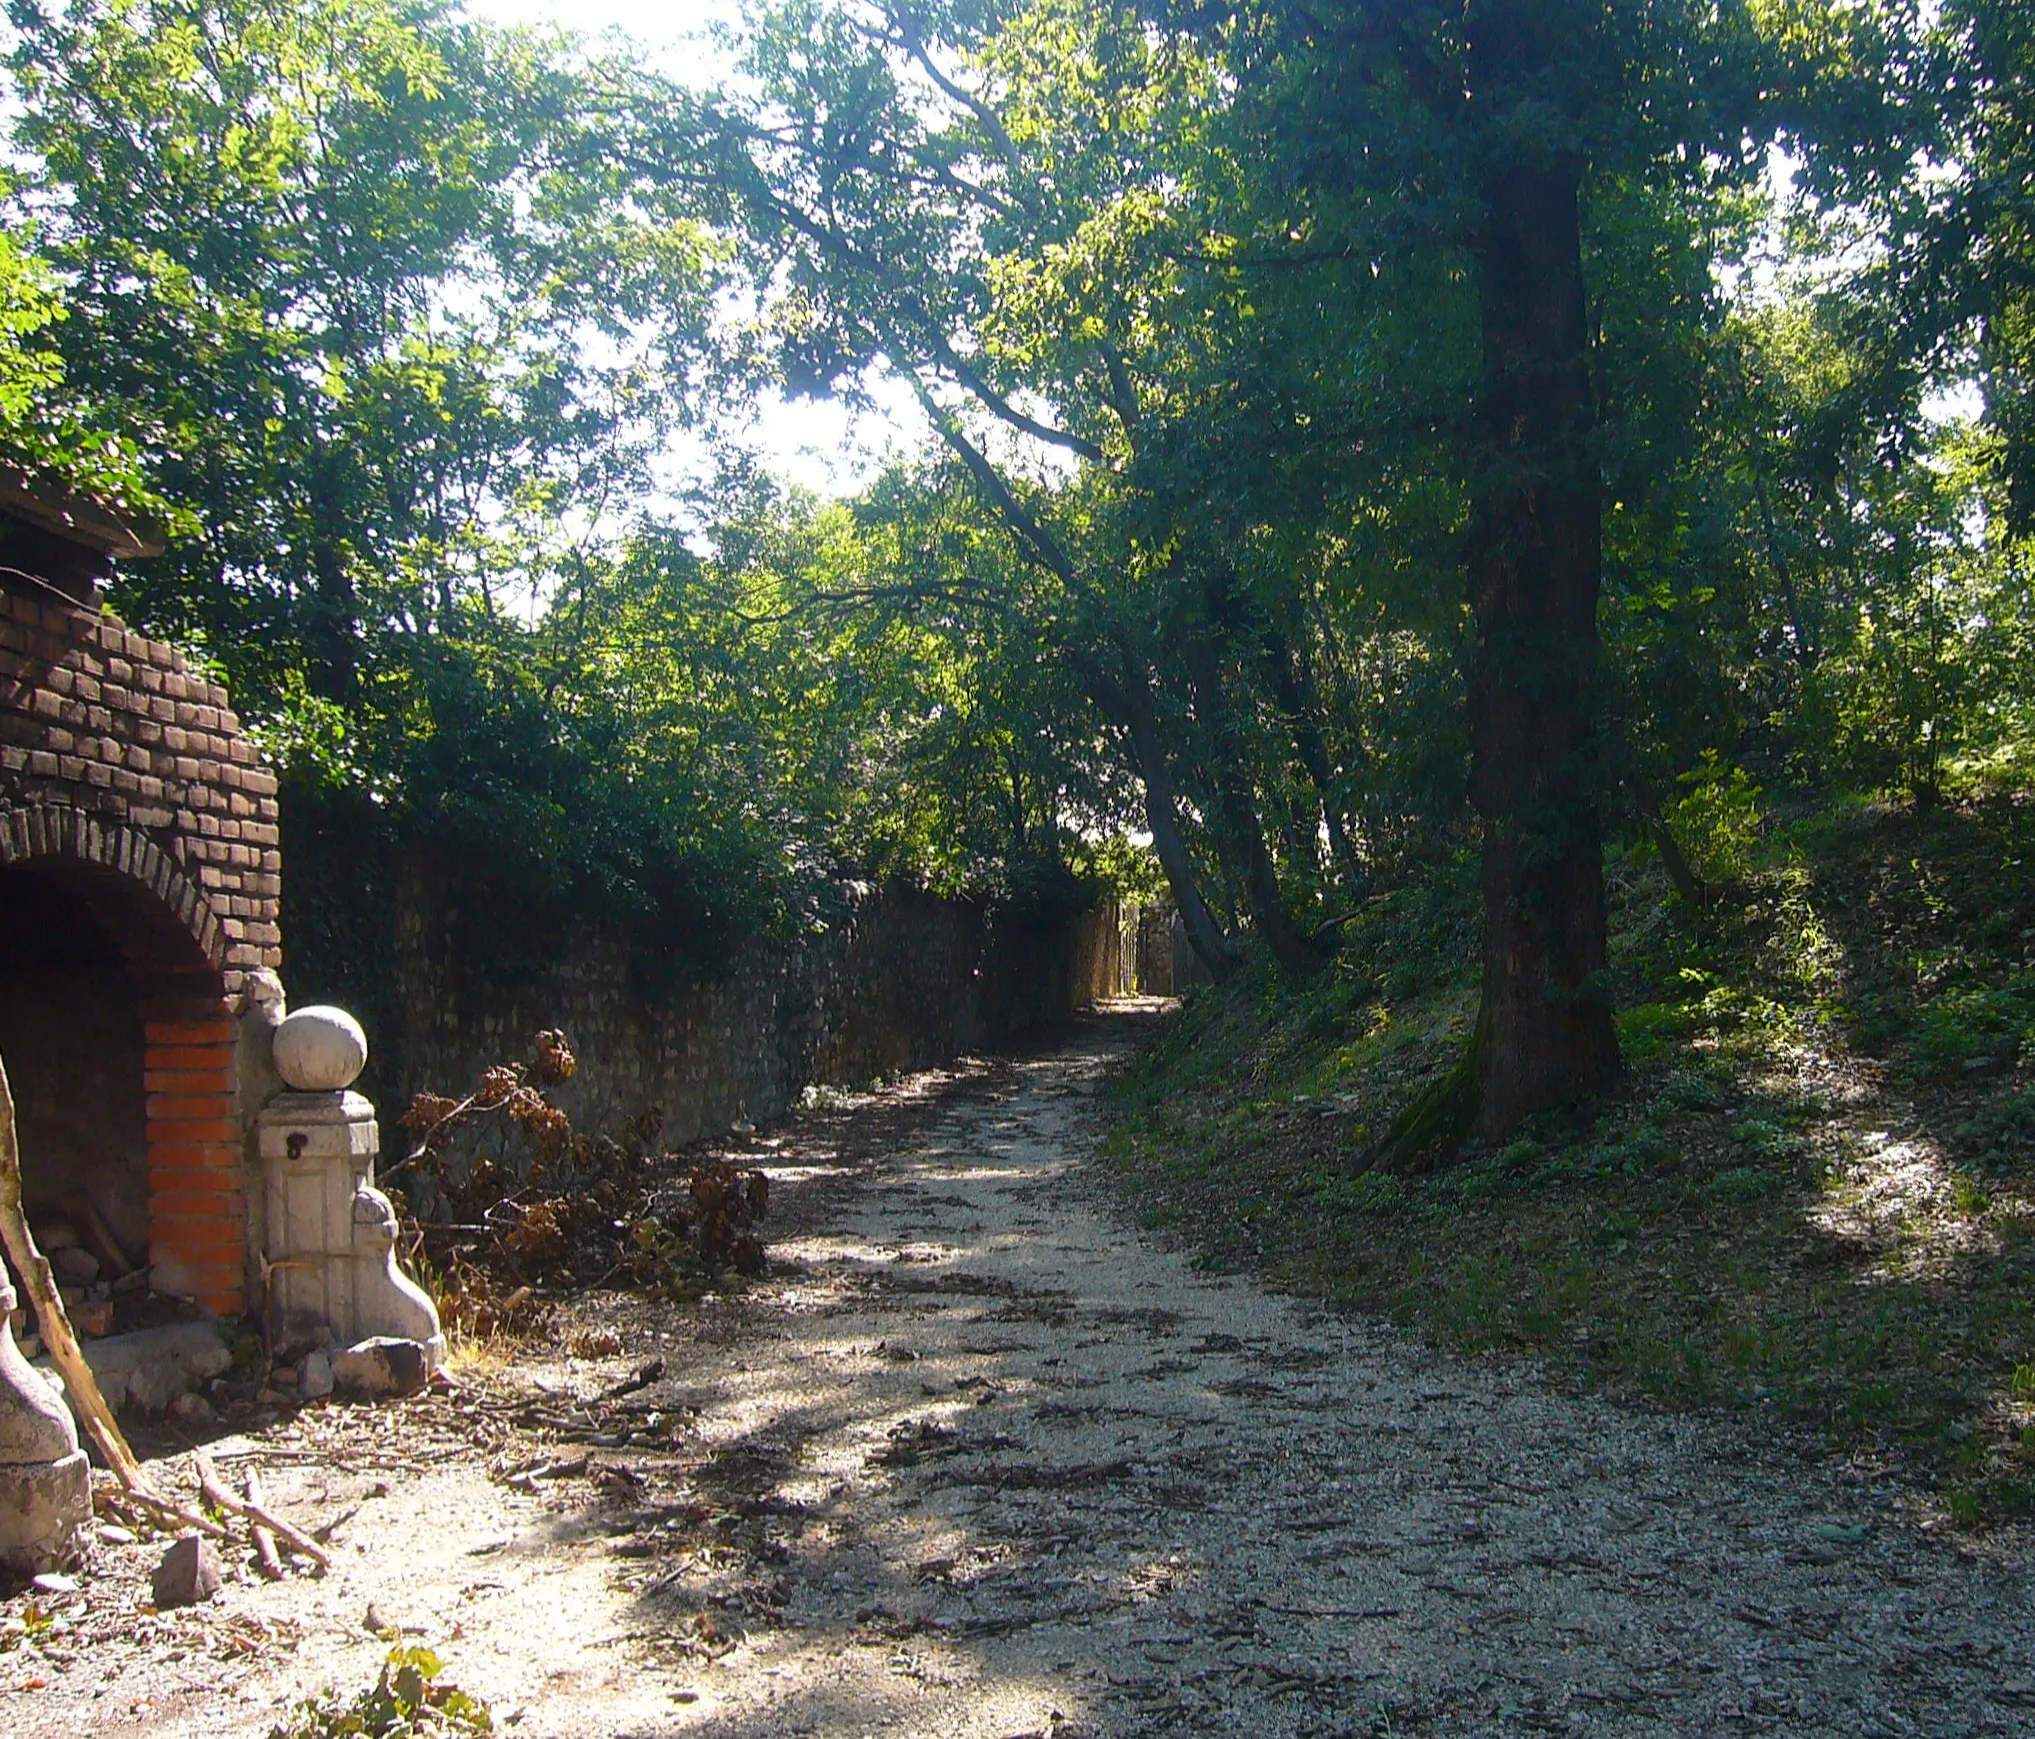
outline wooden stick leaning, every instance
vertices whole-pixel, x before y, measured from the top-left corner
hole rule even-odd
[[[161,1495],[150,1485],[118,1427],[78,1346],[49,1264],[35,1244],[22,1208],[22,1185],[14,1104],[4,1066],[0,1061],[0,1241],[36,1312],[39,1328],[71,1401],[106,1463],[134,1500],[183,1524],[223,1538],[227,1530]]]
[[[275,1515],[255,1500],[237,1498],[222,1485],[209,1458],[201,1451],[193,1449],[192,1454],[204,1498],[221,1510],[238,1516],[251,1525],[256,1524],[271,1530],[281,1543],[314,1562],[322,1569],[330,1569],[330,1555],[308,1535]]]

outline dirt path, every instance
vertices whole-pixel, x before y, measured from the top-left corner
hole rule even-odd
[[[1727,1427],[1643,1418],[1542,1389],[1527,1372],[1427,1355],[1381,1326],[1344,1321],[1193,1266],[1137,1235],[1083,1167],[1089,1099],[1124,1025],[1103,1020],[1058,1051],[979,1078],[893,1150],[853,1167],[782,1165],[803,1232],[777,1247],[792,1269],[738,1303],[706,1307],[632,1442],[592,1456],[632,1473],[516,1489],[488,1477],[487,1454],[446,1408],[443,1455],[390,1441],[388,1487],[325,1582],[230,1586],[219,1608],[296,1626],[297,1651],[223,1686],[214,1667],[152,1660],[0,1703],[2,1730],[88,1732],[264,1733],[280,1699],[322,1682],[363,1683],[385,1644],[362,1634],[362,1612],[414,1628],[516,1734],[768,1737],[1275,1734],[2019,1734],[2035,1727],[2029,1576],[2015,1540],[1963,1543],[1912,1529],[1892,1493],[1780,1454]],[[306,1449],[292,1497],[338,1503],[345,1480]],[[622,1311],[628,1357],[657,1342],[658,1317]],[[591,1392],[614,1372],[559,1369],[538,1379]],[[671,1454],[636,1450],[682,1419]]]

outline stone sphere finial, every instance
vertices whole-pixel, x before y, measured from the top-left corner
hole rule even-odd
[[[337,1092],[350,1087],[364,1068],[368,1053],[366,1036],[358,1021],[344,1010],[331,1006],[315,1005],[293,1011],[276,1028],[272,1047],[275,1068],[287,1086],[299,1092]]]

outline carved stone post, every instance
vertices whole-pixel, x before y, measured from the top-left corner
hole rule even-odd
[[[52,1385],[28,1364],[14,1342],[9,1314],[17,1304],[16,1290],[0,1270],[0,1567],[18,1576],[62,1569],[76,1560],[92,1513],[89,1466],[69,1410]]]
[[[433,1370],[444,1360],[445,1344],[434,1303],[395,1263],[396,1218],[390,1199],[372,1183],[378,1133],[373,1104],[349,1088],[367,1062],[365,1035],[351,1016],[336,1008],[310,1007],[288,1015],[276,1029],[272,1056],[285,1088],[256,1117],[257,1146],[262,1169],[270,1321],[282,1341],[312,1337],[323,1325],[341,1347],[377,1335],[420,1341]]]

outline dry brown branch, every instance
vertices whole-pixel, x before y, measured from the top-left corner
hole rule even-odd
[[[252,1523],[252,1538],[262,1574],[270,1580],[280,1580],[284,1573],[273,1534],[265,1524],[257,1520]],[[265,1500],[257,1472],[251,1468],[246,1474],[244,1484],[246,1500],[251,1514],[255,1516],[262,1514]]]
[[[210,1460],[202,1451],[193,1450],[192,1455],[204,1498],[220,1510],[237,1516],[251,1525],[258,1524],[272,1531],[281,1543],[325,1569],[330,1569],[330,1555],[309,1536],[253,1500],[235,1497],[222,1485]]]
[[[152,1527],[167,1525],[174,1529],[194,1528],[215,1538],[226,1539],[232,1537],[229,1530],[200,1513],[149,1493],[136,1491],[119,1485],[115,1476],[107,1475],[112,1484],[95,1477],[93,1493],[95,1512],[123,1521],[139,1522]]]

